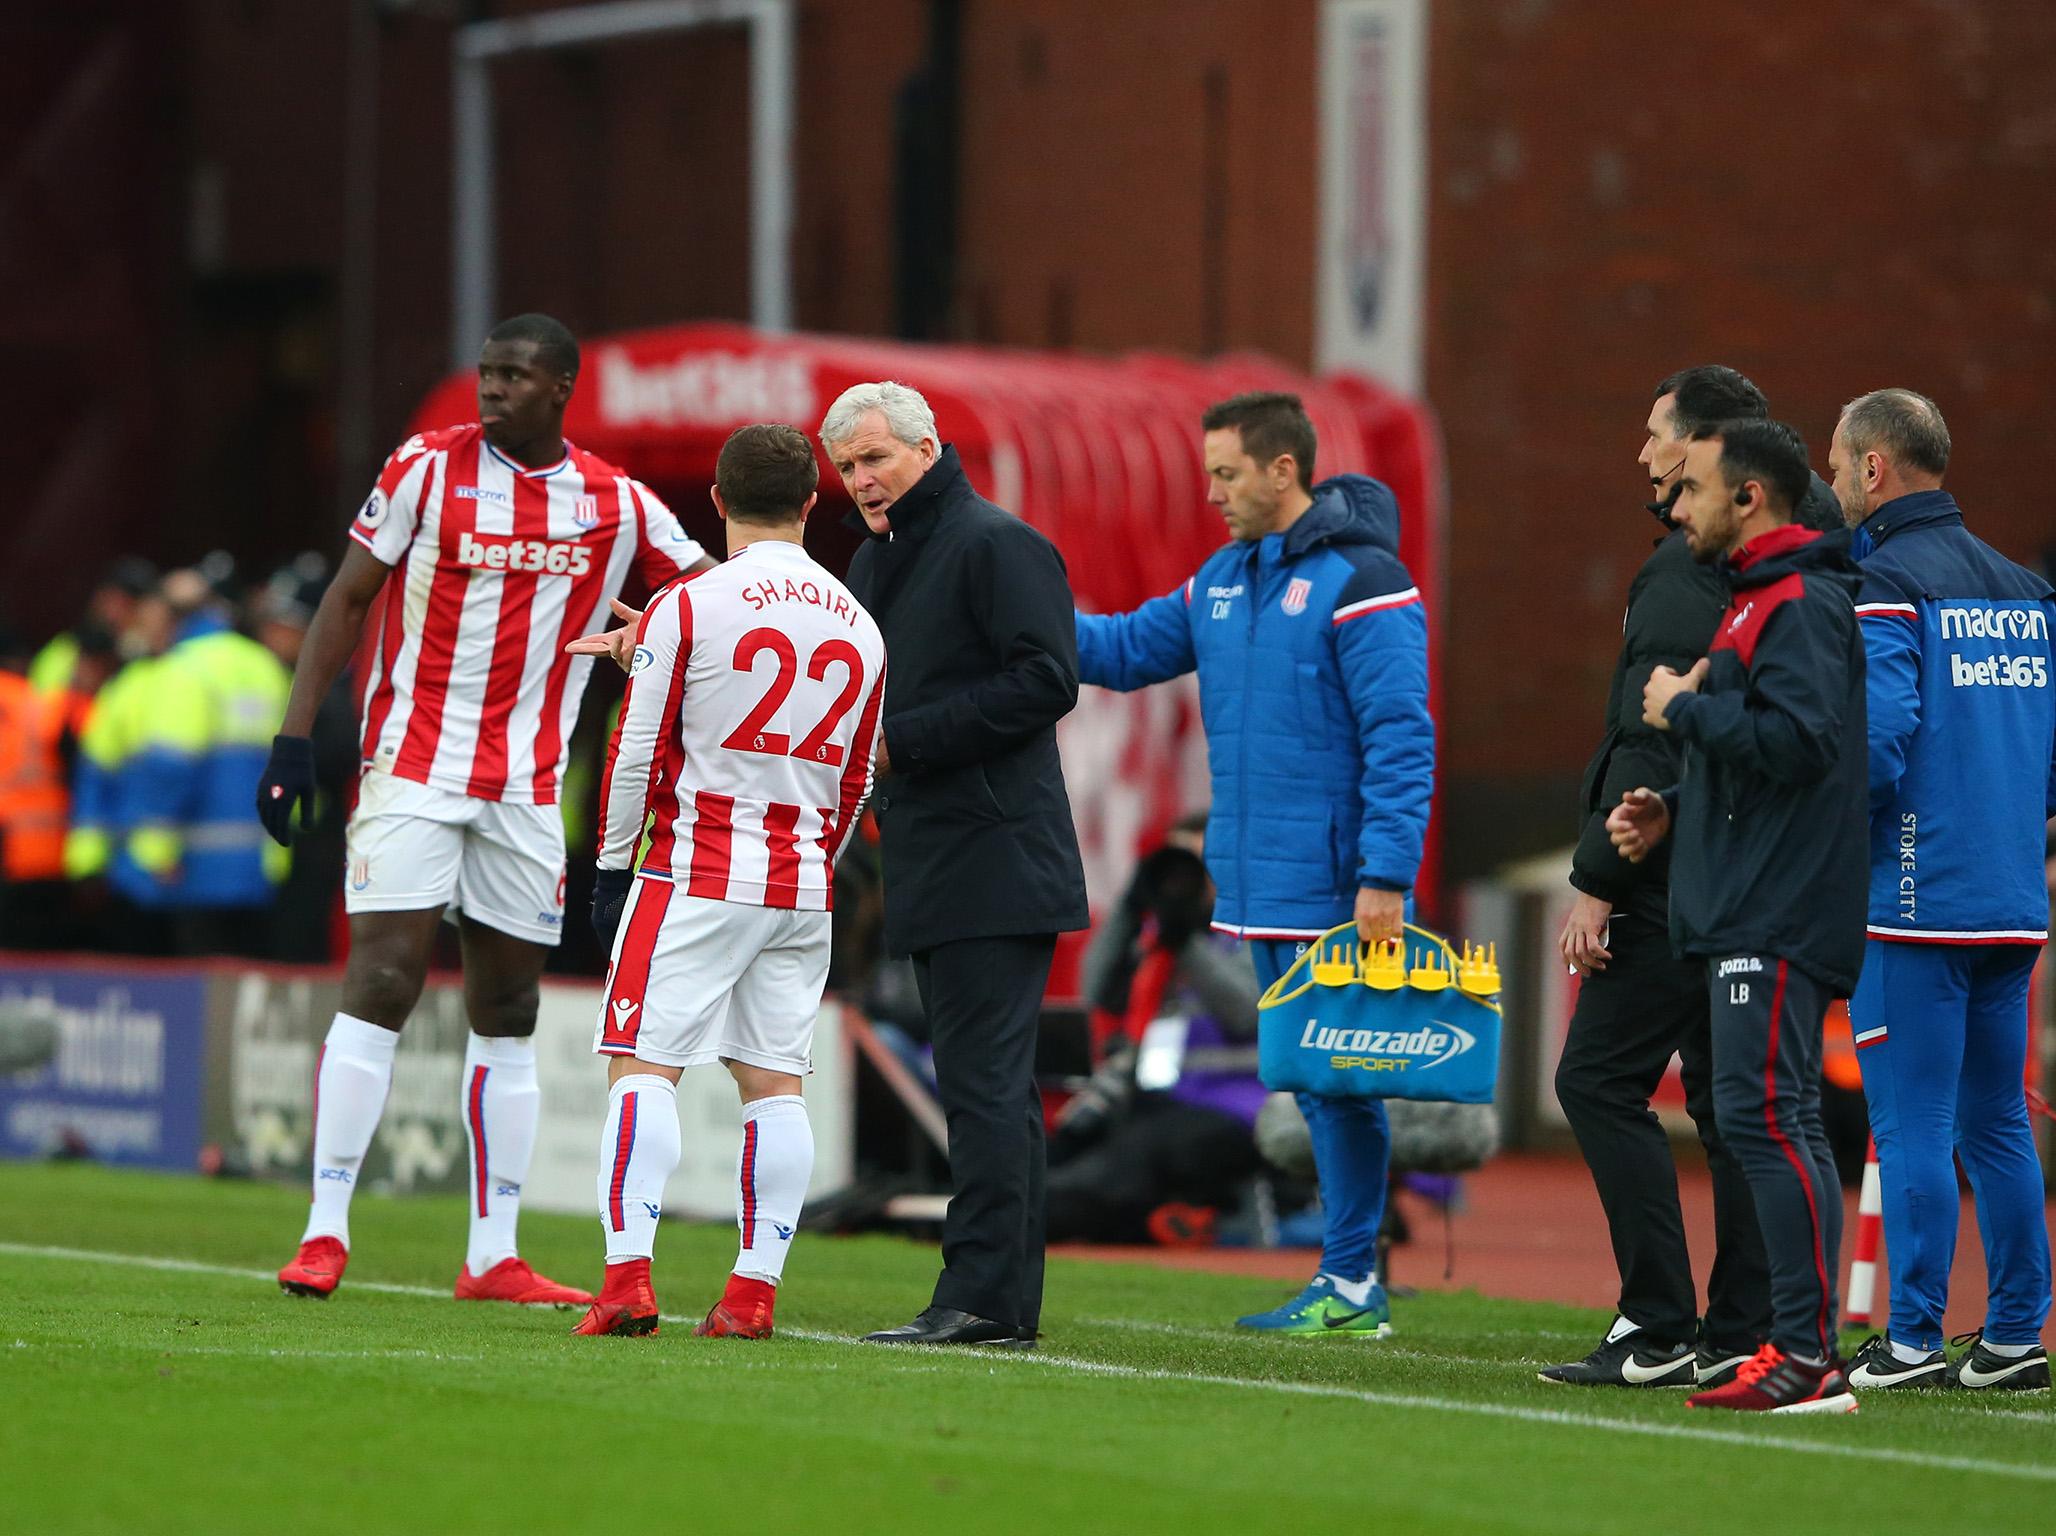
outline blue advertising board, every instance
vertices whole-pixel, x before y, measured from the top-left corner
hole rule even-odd
[[[208,979],[200,972],[24,965],[0,959],[0,1017],[47,1020],[55,1026],[54,1049],[46,1061],[22,1070],[0,1072],[0,1157],[45,1157],[66,1150],[112,1164],[191,1171],[201,1147]]]

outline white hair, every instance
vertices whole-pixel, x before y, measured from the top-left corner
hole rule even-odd
[[[854,435],[862,418],[872,410],[880,413],[892,435],[910,447],[918,447],[924,439],[940,446],[940,439],[931,407],[919,391],[901,383],[888,380],[854,385],[837,397],[823,418],[818,435],[824,447],[830,448]]]

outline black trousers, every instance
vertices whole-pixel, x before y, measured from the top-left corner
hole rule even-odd
[[[1832,995],[1827,987],[1777,956],[1742,954],[1703,963],[1712,1016],[1715,1102],[1720,1131],[1748,1176],[1768,1253],[1774,1321],[1770,1337],[1783,1351],[1833,1359],[1838,1334],[1836,1288],[1843,1214],[1841,1190],[1823,1125],[1820,1083],[1824,1017]]]
[[[1556,1075],[1555,1090],[1591,1172],[1606,1217],[1621,1283],[1618,1311],[1658,1341],[1683,1345],[1702,1335],[1710,1344],[1751,1351],[1770,1334],[1771,1296],[1765,1245],[1748,1179],[1715,1121],[1712,1047],[1705,963],[1674,958],[1665,927],[1633,914],[1617,914],[1611,925],[1608,968],[1584,978]],[[1705,1147],[1713,1185],[1716,1248],[1701,1331],[1670,1143],[1649,1103],[1674,1052],[1679,1056],[1688,1109]]]
[[[1055,946],[1055,935],[963,939],[914,953],[915,977],[931,1031],[938,1090],[947,1124],[953,1190],[942,1240],[944,1268],[933,1293],[933,1303],[1030,1330],[1039,1323],[1044,1268],[1045,1144],[1041,1102],[1033,1071],[1041,1005]]]

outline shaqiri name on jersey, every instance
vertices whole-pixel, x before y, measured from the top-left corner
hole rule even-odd
[[[830,910],[834,863],[869,793],[885,669],[884,643],[875,622],[843,585],[795,543],[769,539],[749,544],[720,567],[662,590],[644,614],[603,790],[601,868],[629,869],[647,825],[650,839],[639,873],[676,881],[687,895],[795,910]]]

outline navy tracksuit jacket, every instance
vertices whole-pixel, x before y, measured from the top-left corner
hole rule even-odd
[[[1716,632],[1701,689],[1672,699],[1665,718],[1684,745],[1683,776],[1665,797],[1673,816],[1671,933],[1677,952],[1708,961],[1717,1124],[1750,1180],[1772,1273],[1772,1341],[1786,1352],[1826,1359],[1835,1353],[1841,1194],[1821,1119],[1819,1093],[1822,1027],[1827,1004],[1854,988],[1862,958],[1866,847],[1865,664],[1854,606],[1859,577],[1848,557],[1848,537],[1792,524],[1761,535],[1728,557],[1732,601]]]

